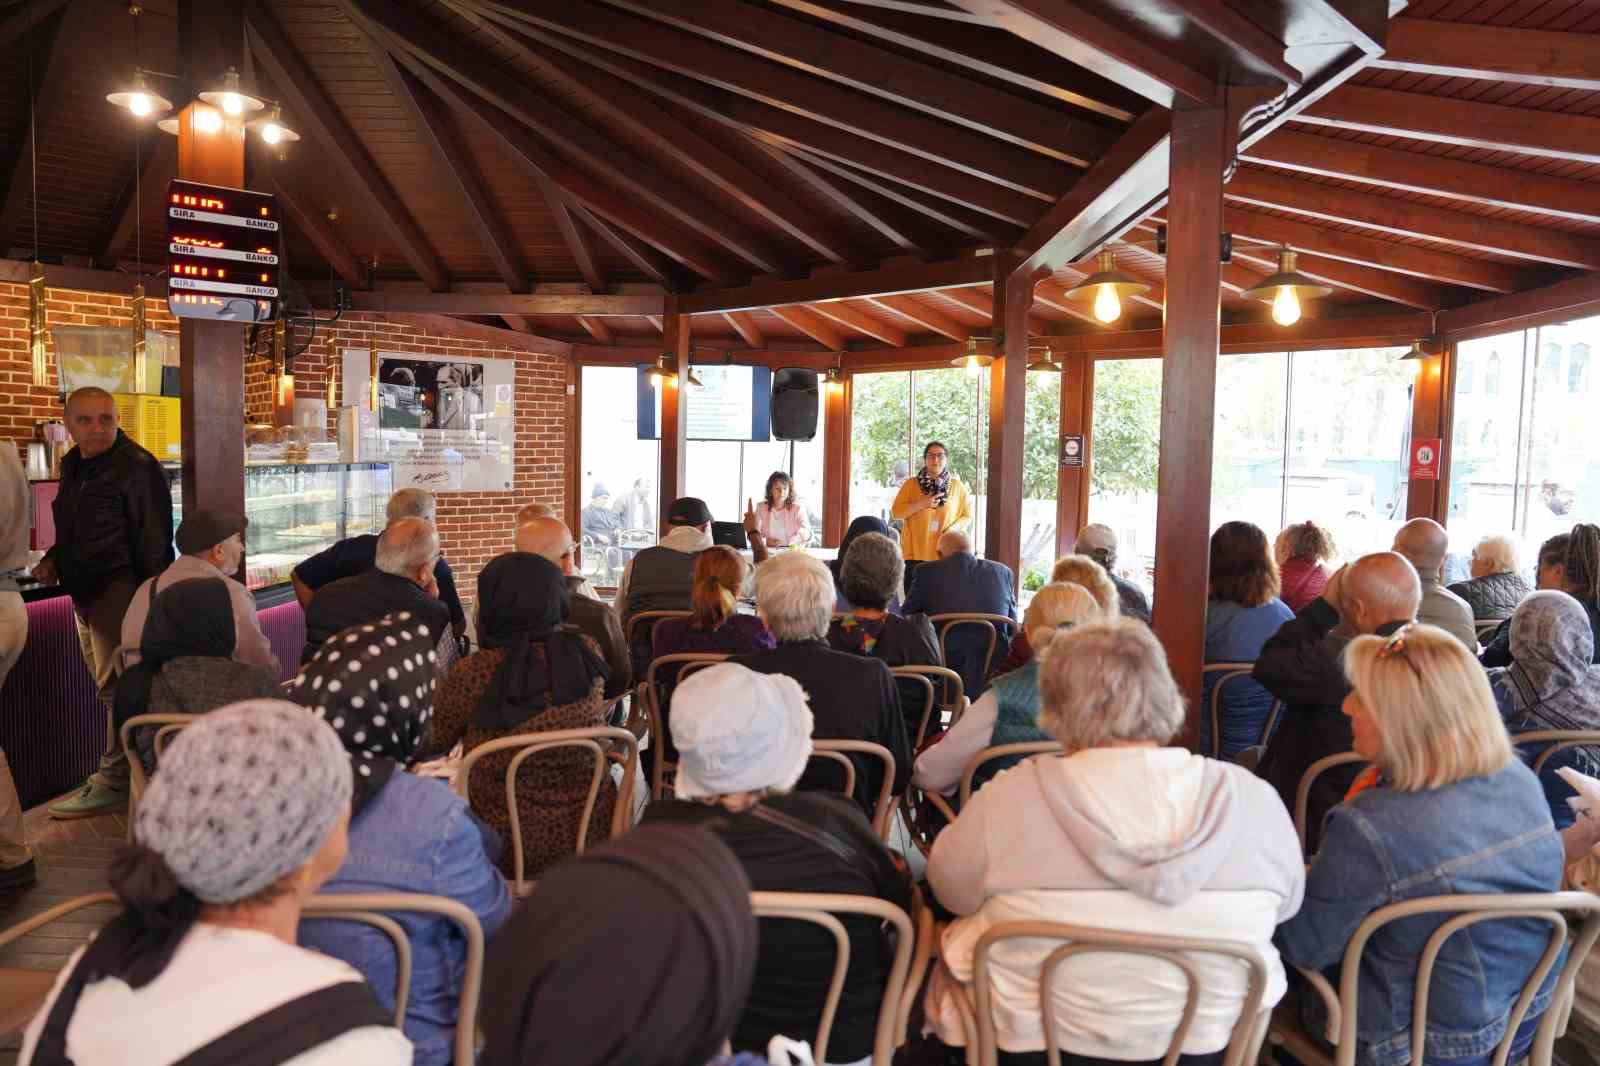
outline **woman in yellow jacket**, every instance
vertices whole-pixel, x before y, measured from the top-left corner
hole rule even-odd
[[[942,442],[934,441],[925,446],[923,468],[903,483],[891,507],[892,518],[905,524],[900,537],[903,557],[909,561],[930,561],[939,559],[937,547],[940,535],[951,528],[969,528],[973,519],[972,497],[965,485],[950,471],[948,452]]]

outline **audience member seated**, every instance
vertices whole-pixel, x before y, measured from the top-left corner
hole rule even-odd
[[[1594,637],[1596,661],[1600,663],[1600,526],[1579,523],[1568,533],[1556,535],[1545,541],[1539,549],[1536,587],[1540,590],[1561,590],[1576,598],[1587,612]],[[1484,648],[1479,660],[1485,667],[1503,667],[1511,664],[1514,655],[1510,639],[1510,619],[1499,626]]]
[[[1351,936],[1363,920],[1381,906],[1430,895],[1552,892],[1560,888],[1564,851],[1537,780],[1514,756],[1487,682],[1470,652],[1441,628],[1418,624],[1404,627],[1388,637],[1358,636],[1344,654],[1350,689],[1342,706],[1351,720],[1355,751],[1374,762],[1376,782],[1329,812],[1322,828],[1322,844],[1309,871],[1305,906],[1280,929],[1277,942],[1286,960],[1306,969],[1324,970],[1337,988],[1340,964]],[[1549,943],[1548,926],[1540,922],[1496,921],[1466,927],[1444,941],[1432,973],[1425,1063],[1440,1066],[1488,1066],[1522,988]],[[1387,923],[1367,942],[1360,967],[1356,1062],[1368,1066],[1404,1062],[1409,1044],[1417,959],[1448,913]],[[1561,968],[1559,959],[1529,1009],[1507,1062],[1522,1060]],[[1322,1002],[1308,993],[1301,1001],[1309,1031],[1323,1033]]]
[[[681,801],[652,804],[644,820],[706,825],[719,834],[739,859],[754,890],[850,894],[881,898],[910,912],[911,882],[878,838],[860,809],[843,796],[814,792],[790,793],[811,755],[812,716],[800,685],[783,675],[761,676],[734,664],[720,664],[690,675],[677,690],[675,725],[680,756],[676,792]],[[810,1038],[831,979],[837,949],[830,934],[809,924],[774,920],[763,929],[751,996],[731,1038],[735,1050],[763,1052],[774,1035]],[[830,1063],[870,1063],[878,1012],[893,955],[876,919],[841,918],[850,938],[850,961],[828,1046]]]
[[[1084,625],[1054,640],[1039,671],[1040,723],[1069,754],[1037,756],[994,778],[938,837],[928,864],[928,882],[941,904],[961,917],[946,930],[927,999],[929,1021],[947,1044],[964,1043],[950,983],[971,984],[974,947],[987,928],[1008,921],[1049,920],[1139,933],[1245,941],[1257,947],[1269,962],[1265,1003],[1275,1004],[1285,991],[1285,976],[1270,941],[1275,927],[1298,911],[1305,871],[1291,820],[1268,786],[1245,770],[1168,745],[1184,726],[1184,702],[1167,668],[1165,653],[1147,626],[1128,618]],[[1129,957],[1113,963],[1091,956],[1064,960],[1056,977],[1053,1017],[1063,1053],[1099,1060],[1159,1061],[1184,1010],[1186,980],[1168,963]],[[990,953],[1000,1063],[1044,1063],[1037,972],[1054,944],[1011,940]],[[1201,989],[1197,1015],[1182,1050],[1190,1063],[1225,1047],[1246,993],[1245,971],[1230,959],[1195,956]]]
[[[139,645],[155,593],[183,580],[205,578],[224,580],[230,597],[234,638],[233,659],[259,667],[277,678],[281,666],[259,624],[254,597],[244,585],[231,576],[238,571],[244,552],[243,536],[248,520],[239,514],[202,509],[186,514],[174,537],[180,555],[165,571],[141,584],[135,592],[122,621],[119,669],[124,671],[139,661]]]
[[[621,519],[611,508],[609,491],[603,483],[595,482],[591,489],[590,503],[582,511],[580,517],[581,532],[583,537],[590,538],[595,546],[604,548],[617,542],[621,527]]]
[[[814,718],[813,737],[818,740],[860,740],[884,745],[896,762],[891,794],[901,794],[910,776],[910,746],[893,676],[882,661],[837,651],[826,644],[834,599],[832,576],[819,560],[801,553],[784,553],[757,567],[754,578],[758,612],[777,641],[776,649],[737,657],[734,661],[762,674],[786,674],[801,683]],[[866,756],[850,755],[856,769],[855,800],[871,815],[883,777],[882,762]],[[801,779],[798,788],[838,791],[841,781],[840,767],[818,760]]]
[[[311,598],[306,614],[307,641],[300,660],[304,665],[330,637],[351,626],[369,623],[393,612],[410,611],[433,632],[442,633],[452,625],[450,609],[439,598],[435,565],[439,558],[439,537],[432,522],[419,518],[402,518],[392,522],[377,539],[376,568],[322,585]]]
[[[1508,619],[1519,603],[1533,590],[1520,572],[1520,550],[1516,539],[1509,535],[1494,535],[1483,538],[1473,547],[1469,563],[1471,579],[1448,586],[1448,591],[1462,598],[1472,611],[1475,622]]]
[[[1074,554],[1057,559],[1051,571],[1050,583],[1078,585],[1088,592],[1101,607],[1103,618],[1109,618],[1122,614],[1120,594],[1108,571],[1090,556]],[[998,659],[990,668],[988,680],[992,682],[997,677],[1015,671],[1028,663],[1034,656],[1034,650],[1031,646],[1025,625],[1017,631],[1003,657]]]
[[[297,565],[291,575],[294,591],[302,608],[309,610],[315,592],[325,585],[379,568],[377,558],[380,535],[364,534],[341,541]],[[436,521],[436,499],[433,494],[420,489],[406,488],[391,495],[386,508],[386,521],[389,527],[402,519],[419,518],[433,525]],[[448,608],[450,625],[455,636],[460,637],[466,633],[466,616],[457,591],[449,564],[440,554],[433,563],[433,578],[438,590],[437,597]]]
[[[1586,612],[1572,596],[1554,589],[1531,593],[1513,613],[1510,630],[1514,661],[1510,667],[1489,669],[1488,676],[1497,706],[1511,734],[1553,730],[1600,730],[1600,666],[1593,664],[1593,635]],[[1600,762],[1595,748],[1574,748],[1555,753],[1541,770],[1540,777],[1557,828],[1564,829],[1573,823],[1574,813],[1567,800],[1576,793],[1556,772],[1565,765],[1591,777],[1600,774]],[[1548,745],[1529,745],[1520,749],[1522,756],[1531,763]]]
[[[756,966],[758,931],[749,903],[750,884],[736,857],[716,834],[696,827],[648,826],[554,868],[488,947],[481,1020],[486,1046],[483,1062],[501,1066],[753,1066],[767,1062],[758,1056],[722,1057],[725,1045],[743,1011]]]
[[[614,601],[625,635],[632,616],[647,611],[688,611],[691,605],[694,563],[697,555],[712,545],[710,530],[712,517],[705,503],[695,497],[682,497],[673,502],[666,515],[668,531],[655,546],[641,550],[629,560],[618,583]],[[633,674],[642,679],[651,655],[650,634],[647,627],[633,635],[631,649]]]
[[[569,615],[569,593],[563,575],[551,562],[537,555],[515,551],[493,558],[478,575],[479,650],[456,664],[439,690],[429,737],[430,755],[447,753],[460,739],[468,752],[481,744],[505,737],[604,726],[606,667],[593,640],[563,624]],[[580,748],[568,748],[536,754],[525,761],[515,781],[526,878],[537,878],[546,867],[575,851],[583,804],[592,778],[593,756]],[[473,811],[495,828],[507,846],[499,862],[503,872],[513,873],[504,777],[514,751],[485,756],[475,767],[468,789]],[[598,791],[586,841],[594,845],[608,837],[617,790],[608,776]]]
[[[628,690],[632,682],[630,658],[622,630],[615,611],[592,594],[587,581],[577,572],[575,562],[577,547],[566,525],[554,517],[541,517],[524,523],[518,527],[514,542],[515,551],[540,555],[561,570],[569,593],[569,624],[592,639],[600,649],[609,671],[605,692],[606,699],[611,699]]]
[[[444,896],[462,904],[475,914],[488,937],[508,918],[512,901],[505,881],[493,864],[501,842],[477,822],[467,805],[443,780],[407,773],[425,739],[433,703],[437,633],[403,613],[338,634],[290,685],[289,696],[332,725],[349,755],[354,774],[347,858],[321,890],[325,893],[410,892]],[[391,915],[407,932],[414,958],[403,1030],[413,1045],[416,1066],[447,1066],[451,1063],[466,950],[465,936],[451,920],[398,911]],[[383,932],[364,924],[321,919],[301,922],[298,943],[349,963],[362,972],[386,1012],[394,1010],[396,973],[392,943]]]
[[[810,543],[812,536],[809,516],[804,505],[795,497],[793,481],[784,471],[774,471],[767,480],[762,501],[755,509],[758,535],[762,537],[766,546],[772,548],[802,547]]]
[[[1053,582],[1038,591],[1027,606],[1022,629],[1034,654],[1022,667],[998,678],[938,743],[931,745],[917,757],[912,780],[920,789],[948,794],[955,792],[966,766],[982,749],[992,746],[1054,739],[1039,727],[1039,673],[1048,650],[1074,626],[1117,617],[1115,607],[1109,611],[1080,585]],[[988,762],[973,779],[975,789],[1021,759],[1015,757]]]
[[[1330,531],[1309,521],[1287,526],[1280,533],[1274,542],[1274,556],[1279,568],[1280,584],[1279,598],[1296,614],[1320,595],[1331,573],[1328,565],[1336,558],[1337,549]]]
[[[302,905],[339,866],[345,855],[352,786],[351,763],[332,727],[291,703],[256,699],[218,710],[176,736],[134,816],[136,844],[119,850],[107,876],[124,909],[66,964],[46,1004],[25,1032],[19,1061],[25,1066],[171,1066],[184,1062],[234,1061],[243,1029],[269,1035],[274,1061],[303,1066],[401,1066],[412,1062],[412,1048],[350,965],[293,945]]]
[[[763,621],[756,616],[737,612],[737,599],[748,578],[749,567],[738,552],[726,546],[713,545],[695,558],[690,606],[692,617],[685,619],[665,619],[653,628],[652,657],[681,653],[710,653],[743,654],[773,649],[777,644]]]
[[[905,567],[897,543],[888,536],[872,532],[855,539],[842,566],[842,585],[853,610],[831,621],[827,643],[836,650],[879,659],[889,666],[943,666],[935,630],[925,614],[897,615],[889,612],[890,604],[900,599]],[[908,732],[914,737],[919,726],[926,698],[926,688],[918,682],[902,679],[897,681],[901,710],[905,714]]]
[[[1341,707],[1349,688],[1339,657],[1352,634],[1389,635],[1413,620],[1421,597],[1420,581],[1410,563],[1394,552],[1367,555],[1335,572],[1319,596],[1268,640],[1257,657],[1252,677],[1287,706],[1258,770],[1275,787],[1284,804],[1292,809],[1301,777],[1315,761],[1352,749],[1350,724]],[[1308,839],[1314,838],[1324,813],[1341,800],[1360,767],[1341,766],[1320,775],[1309,796]]]
[[[844,559],[857,539],[869,533],[877,533],[888,537],[899,545],[899,536],[894,528],[876,516],[861,516],[852,520],[838,547],[835,558],[826,562],[835,582],[836,590],[835,613],[848,613],[853,607],[844,593],[841,574]],[[904,578],[901,586],[886,608],[891,614],[901,614],[902,607]]]
[[[114,693],[113,727],[119,731],[126,721],[141,714],[203,714],[238,701],[279,696],[278,672],[236,660],[235,609],[226,581],[219,576],[163,582],[143,622],[137,661],[120,675]],[[147,774],[156,768],[154,741],[157,730],[135,728],[133,739],[137,754]]]
[[[1205,662],[1254,662],[1266,642],[1295,612],[1279,598],[1279,575],[1263,530],[1249,522],[1225,522],[1211,535],[1205,651]],[[1210,699],[1216,676],[1206,674],[1199,711],[1201,751],[1229,761],[1246,748],[1259,744],[1270,714],[1273,697],[1251,678],[1237,678],[1224,685],[1220,703],[1221,741],[1211,735]]]
[[[921,563],[914,571],[903,607],[904,614],[983,613],[1015,618],[1015,579],[1008,565],[974,556],[968,535],[960,530],[949,530],[938,539],[939,560]],[[967,696],[975,700],[986,688],[988,633],[981,625],[963,624],[951,630],[944,642],[946,665],[961,675]],[[1012,637],[1012,627],[1002,625],[998,627],[995,657],[1000,658]]]
[[[1462,598],[1444,587],[1442,583],[1442,570],[1448,546],[1448,536],[1443,526],[1429,518],[1418,518],[1405,523],[1396,534],[1392,549],[1411,562],[1419,577],[1422,591],[1421,603],[1417,611],[1417,621],[1443,629],[1460,639],[1465,647],[1476,655],[1478,644],[1472,609]]]
[[[1089,524],[1084,527],[1077,537],[1074,548],[1074,554],[1090,557],[1103,568],[1114,584],[1118,594],[1121,614],[1126,617],[1134,617],[1149,624],[1151,617],[1151,607],[1144,593],[1138,585],[1118,575],[1116,569],[1118,543],[1114,531],[1108,526],[1101,524]],[[1061,580],[1052,574],[1052,581]]]

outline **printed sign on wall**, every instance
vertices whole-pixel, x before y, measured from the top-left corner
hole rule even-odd
[[[1063,434],[1061,448],[1061,466],[1066,467],[1082,467],[1084,462],[1084,436],[1080,434]]]
[[[1440,469],[1442,438],[1422,438],[1412,441],[1410,475],[1411,480],[1438,480],[1440,476]]]

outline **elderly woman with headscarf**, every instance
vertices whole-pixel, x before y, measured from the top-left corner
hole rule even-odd
[[[304,903],[344,859],[353,782],[350,760],[329,724],[284,701],[254,700],[216,710],[181,732],[163,754],[160,773],[142,797],[135,819],[135,844],[120,850],[107,874],[124,910],[67,963],[45,1005],[24,1034],[20,1063],[26,1066],[170,1066],[181,1063],[401,1066],[412,1062],[412,1050],[356,971],[345,963],[295,946],[292,937]]]
[[[622,838],[553,867],[488,948],[480,1022],[486,1040],[480,1066],[731,1066],[720,1056],[744,1007],[756,966],[758,931],[749,903],[750,883],[734,854],[713,832],[682,826],[642,826]],[[742,1055],[733,1061],[741,1066],[766,1060]]]
[[[860,537],[874,533],[887,537],[899,545],[899,534],[887,523],[875,516],[861,516],[852,520],[838,546],[835,557],[825,563],[833,576],[836,592],[835,613],[845,613],[851,611],[854,605],[849,601],[844,589],[842,574],[844,561],[847,557],[850,549]],[[901,588],[897,590],[885,609],[892,614],[899,614],[903,593],[904,580],[902,575]]]
[[[910,910],[910,884],[857,806],[835,793],[791,792],[812,753],[812,716],[799,683],[783,675],[761,675],[728,662],[692,674],[677,689],[674,725],[680,756],[675,801],[651,805],[644,821],[704,824],[717,832],[734,851],[755,890],[856,894],[880,898]],[[813,1032],[832,974],[836,949],[829,933],[803,923],[772,921],[763,929],[754,985],[731,1042],[735,1049],[762,1050],[773,1035],[806,1037]],[[828,1063],[866,1063],[872,1054],[878,1010],[892,958],[873,919],[842,918],[851,940],[850,963],[826,1053]]]
[[[1510,621],[1511,666],[1487,671],[1498,709],[1512,734],[1554,730],[1600,730],[1600,666],[1593,665],[1593,635],[1587,612],[1579,601],[1563,591],[1547,590],[1532,593],[1519,604]],[[1575,793],[1555,772],[1565,765],[1591,777],[1600,774],[1600,752],[1593,748],[1570,748],[1553,755],[1542,769],[1540,776],[1557,829],[1571,825],[1575,815],[1566,801]],[[1522,745],[1520,753],[1531,763],[1548,745]]]
[[[323,892],[416,892],[451,898],[475,913],[486,936],[492,935],[508,918],[512,902],[505,880],[493,865],[501,850],[499,838],[475,819],[468,806],[443,780],[408,773],[424,740],[432,713],[438,633],[405,611],[336,634],[290,684],[289,696],[334,727],[352,762],[354,786],[348,856]],[[448,918],[397,912],[391,916],[406,929],[414,960],[403,1030],[414,1046],[416,1066],[446,1066],[451,1062],[466,949],[464,933]],[[299,943],[350,963],[366,976],[385,1011],[392,1011],[396,993],[392,943],[381,931],[361,923],[321,919],[301,923]]]
[[[479,651],[458,663],[444,681],[437,697],[430,737],[430,750],[443,753],[463,739],[467,750],[496,739],[534,733],[596,727],[605,725],[604,683],[608,672],[595,641],[565,625],[570,595],[560,569],[541,556],[516,551],[493,558],[478,575]],[[575,851],[580,820],[594,761],[586,751],[570,748],[539,753],[525,761],[517,777],[516,792],[525,865],[523,877],[536,878],[545,867]],[[473,810],[498,831],[509,846],[510,820],[505,801],[504,776],[513,752],[487,756],[477,765],[468,790]],[[597,844],[608,836],[617,790],[608,777],[601,782],[588,829],[587,845]],[[510,873],[510,846],[500,860],[503,872]]]
[[[119,731],[123,723],[136,715],[160,713],[201,714],[241,700],[279,696],[278,678],[262,667],[234,661],[236,634],[231,596],[223,578],[199,578],[180,581],[162,588],[152,601],[139,644],[139,660],[119,677],[114,696],[114,725]],[[154,729],[136,729],[133,737],[137,753],[147,773],[155,769]]]

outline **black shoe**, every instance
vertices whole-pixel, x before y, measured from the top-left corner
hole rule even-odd
[[[31,858],[23,863],[0,871],[0,892],[8,891],[28,887],[35,883],[37,879],[36,862]]]

